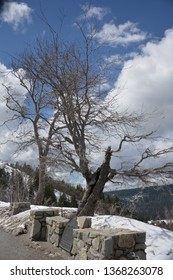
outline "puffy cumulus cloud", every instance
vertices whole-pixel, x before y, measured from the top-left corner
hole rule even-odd
[[[19,80],[12,75],[11,70],[12,69],[9,69],[4,65],[0,63],[0,160],[5,161],[9,161],[7,162],[18,160],[25,162],[27,158],[27,162],[32,163],[36,160],[36,152],[30,147],[21,153],[17,155],[17,159],[15,153],[17,146],[14,141],[15,141],[15,137],[17,137],[16,131],[17,125],[17,121],[13,120],[8,122],[8,120],[12,119],[13,115],[13,113],[7,109],[5,99],[7,97],[7,93],[5,87],[2,85],[4,84],[13,88],[15,92],[17,92],[19,97],[20,97],[21,102],[24,100],[25,94],[23,87],[20,84]],[[18,130],[22,129],[21,125]]]
[[[159,128],[159,132],[166,137],[173,136],[172,107],[173,109],[173,94],[172,90],[173,86],[173,54],[172,50],[173,40],[173,29],[165,31],[165,36],[160,41],[154,42],[149,42],[143,47],[140,55],[136,55],[131,59],[125,62],[124,66],[119,76],[114,89],[110,94],[109,97],[119,93],[119,103],[122,108],[127,108],[131,110],[143,110],[145,112],[151,113],[155,112],[148,122],[148,127],[155,129]]]
[[[4,22],[5,23],[7,23],[12,26],[13,29],[16,30],[20,27],[24,25],[25,21],[27,24],[32,22],[32,16],[31,18],[32,10],[26,3],[18,3],[14,1],[8,1],[10,2],[5,2],[2,8],[0,16],[0,20]]]
[[[137,26],[137,24],[129,21],[126,22],[122,24],[118,25],[117,25],[112,22],[108,23],[105,23],[102,28],[95,36],[98,41],[102,44],[104,44],[108,45],[112,47],[115,47],[119,45],[126,46],[132,43],[138,43],[146,39],[148,34],[140,30]]]
[[[19,96],[22,98],[23,95],[24,97],[24,92],[23,92],[19,82],[17,78],[14,77],[11,72],[11,69],[9,69],[4,65],[0,63],[0,124],[1,124],[6,120],[11,117],[11,113],[8,111],[6,106],[5,99],[7,93],[5,88],[4,85],[10,86],[10,87],[14,88],[17,93],[18,91]]]
[[[149,140],[134,144],[125,144],[121,153],[115,154],[112,158],[112,167],[117,168],[123,168],[132,167],[134,163],[139,161],[143,152],[149,147],[153,151],[158,151],[173,146],[173,124],[172,119],[173,97],[172,89],[173,87],[173,54],[172,50],[173,40],[173,29],[171,29],[166,31],[163,38],[158,41],[145,43],[147,44],[141,48],[141,54],[135,54],[125,62],[113,89],[108,93],[108,101],[113,100],[115,97],[116,102],[114,106],[116,111],[118,101],[118,109],[123,111],[127,110],[131,112],[142,112],[147,115],[148,121],[144,123],[141,129],[136,129],[135,133],[139,135],[142,133],[148,133],[152,131],[156,131]],[[147,160],[143,162],[142,166],[146,168],[151,167],[156,167],[160,166],[166,162],[172,162],[172,152],[159,158]],[[117,149],[119,141],[113,138],[109,138],[104,143],[105,147],[111,145],[113,149]]]
[[[3,85],[7,83],[10,86],[15,86],[16,89],[20,91],[20,86],[18,81],[13,77],[12,76],[10,72],[10,69],[7,69],[5,65],[1,64],[0,65],[0,159],[4,161],[12,160],[14,154],[15,148],[15,144],[13,143],[12,145],[11,140],[13,140],[12,133],[13,132],[14,132],[13,128],[15,127],[15,122],[11,123],[6,120],[8,120],[12,118],[12,114],[11,112],[7,110],[6,103],[5,104],[6,91]]]
[[[80,18],[82,19],[83,18],[91,19],[92,18],[97,18],[98,20],[102,20],[105,15],[109,13],[109,9],[100,7],[91,6],[87,3],[83,5],[81,5],[81,7],[84,13],[83,14]]]

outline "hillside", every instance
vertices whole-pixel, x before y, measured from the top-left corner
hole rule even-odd
[[[37,190],[39,182],[39,175],[38,168],[34,169],[30,166],[26,164],[20,166],[17,162],[15,165],[6,163],[0,161],[0,200],[6,201],[33,201],[34,194]],[[73,204],[80,200],[83,195],[84,189],[79,185],[75,186],[67,183],[62,180],[56,180],[51,177],[46,173],[46,185],[45,198],[44,205],[52,205],[57,206],[60,196],[64,195],[64,199],[68,197],[68,202],[73,202]]]
[[[106,196],[110,196],[110,197],[114,196],[119,198],[125,206],[133,212],[137,214],[138,218],[143,220],[160,219],[172,219],[173,217],[173,185],[165,185],[163,186],[153,186],[149,187],[132,189],[112,191],[106,192],[103,194]]]
[[[136,213],[139,219],[149,220],[154,219],[169,219],[173,218],[173,185],[165,185],[163,186],[154,186],[142,188],[128,189],[113,191],[105,192],[104,195],[107,196],[111,196],[109,197],[115,196],[117,197],[123,202],[124,206],[131,210],[132,212]]]

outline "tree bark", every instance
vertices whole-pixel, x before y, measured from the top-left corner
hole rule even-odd
[[[96,206],[101,194],[108,179],[108,177],[110,169],[110,162],[112,153],[111,148],[109,146],[105,154],[105,159],[102,165],[97,170],[93,175],[90,181],[87,182],[87,188],[80,204],[77,212],[77,216],[93,216],[95,211]]]
[[[39,171],[39,183],[38,190],[35,197],[34,202],[36,205],[40,205],[44,204],[45,190],[45,182],[46,166],[46,161],[44,157],[42,157],[40,158]]]

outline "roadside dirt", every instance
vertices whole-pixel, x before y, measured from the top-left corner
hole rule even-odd
[[[14,236],[13,234],[9,232],[5,232],[1,227],[0,229],[0,260],[64,260],[71,259],[71,257],[64,251],[59,248],[57,248],[47,242],[39,242],[31,241],[29,238],[28,234],[23,234],[18,236]]]
[[[8,212],[8,208],[2,207],[0,210],[0,260],[67,260],[72,258],[67,252],[58,248],[47,242],[36,241],[32,241],[29,237],[29,233],[22,234],[17,236],[13,234],[15,229],[20,225],[28,221],[29,215],[26,210],[26,215],[19,214],[14,216],[10,217]]]

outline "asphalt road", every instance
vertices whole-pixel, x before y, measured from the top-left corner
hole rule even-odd
[[[67,259],[63,253],[59,250],[57,248],[53,250],[52,245],[47,244],[47,242],[42,243],[38,242],[31,242],[29,239],[28,235],[25,234],[20,236],[15,236],[10,233],[6,232],[1,228],[0,229],[0,260],[50,260],[55,259],[60,260]]]

